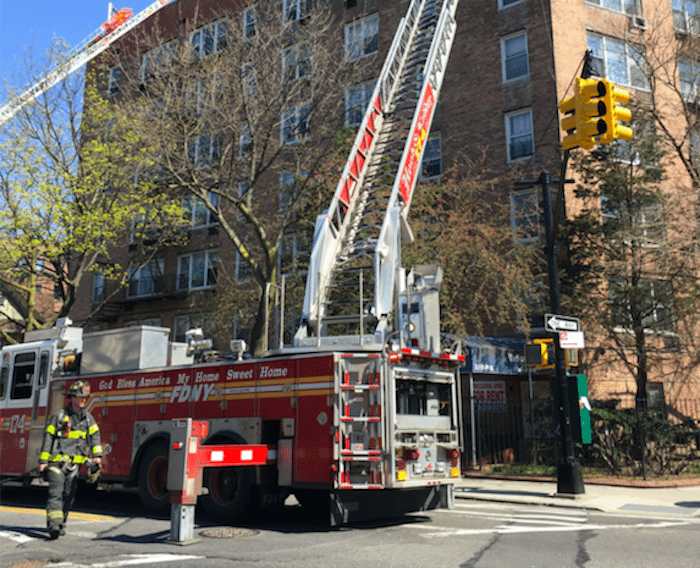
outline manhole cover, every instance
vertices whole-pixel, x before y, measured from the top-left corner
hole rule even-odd
[[[200,536],[211,538],[239,538],[256,536],[260,534],[259,531],[250,529],[229,527],[227,528],[207,529],[200,532]]]

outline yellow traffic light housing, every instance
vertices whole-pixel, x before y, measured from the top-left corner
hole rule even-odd
[[[525,364],[539,370],[546,369],[552,369],[555,367],[554,362],[554,340],[550,338],[545,339],[535,339],[525,345],[524,353],[525,357]]]
[[[605,102],[606,110],[604,118],[606,127],[604,135],[600,138],[600,143],[609,143],[619,138],[629,142],[633,137],[633,130],[619,122],[629,122],[631,119],[631,112],[629,108],[622,106],[629,102],[630,97],[629,92],[617,88],[613,83],[606,81],[607,91],[603,98]]]
[[[566,131],[567,135],[564,139],[562,143],[564,149],[570,149],[579,146],[579,136],[576,130],[576,116],[575,112],[576,108],[576,95],[563,100],[559,106],[561,112],[565,114],[561,121],[562,130]]]
[[[567,150],[576,147],[587,149],[593,148],[596,142],[596,137],[603,135],[606,130],[606,124],[604,120],[607,110],[604,98],[607,93],[607,86],[605,81],[598,79],[586,79],[578,78],[574,96],[563,100],[559,106],[561,112],[565,114],[561,121],[562,129],[566,131],[567,135],[562,142],[563,148]]]
[[[603,135],[606,131],[606,124],[604,118],[608,110],[605,101],[608,89],[605,81],[598,79],[577,79],[577,91],[579,104],[577,106],[577,130],[579,134],[579,145],[585,149],[592,149],[596,142],[596,137]]]

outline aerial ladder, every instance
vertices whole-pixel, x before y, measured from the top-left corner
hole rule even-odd
[[[141,12],[134,16],[131,9],[125,8],[113,13],[110,6],[110,16],[104,24],[84,40],[68,54],[66,60],[46,74],[43,78],[20,94],[11,98],[0,110],[0,126],[9,120],[25,106],[103,52],[112,44],[159,10],[174,0],[156,0]]]
[[[400,267],[401,243],[413,240],[407,219],[411,199],[420,171],[422,159],[456,29],[455,14],[458,0],[411,0],[407,13],[399,25],[329,208],[317,219],[300,325],[294,337],[294,349],[308,348],[327,349],[337,345],[365,350],[381,349],[387,339],[403,327],[411,326],[411,312],[420,311],[406,286],[407,277]],[[439,286],[440,272],[435,273],[409,274],[410,285],[423,281],[425,287]],[[423,349],[440,351],[433,338]]]

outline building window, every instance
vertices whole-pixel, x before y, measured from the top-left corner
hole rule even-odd
[[[658,413],[660,417],[666,417],[666,409],[663,385],[663,382],[649,382],[647,385],[647,408]]]
[[[700,79],[700,65],[687,61],[678,61],[679,78],[681,94],[684,100],[691,102],[696,100],[698,95],[698,83]]]
[[[280,187],[278,210],[283,211],[289,207],[293,203],[296,179],[293,173],[286,171],[288,172],[282,172],[279,179]]]
[[[164,263],[163,259],[150,261],[148,264],[130,269],[129,285],[127,291],[127,296],[131,298],[153,295],[164,292],[164,279],[163,277]]]
[[[637,5],[637,0],[585,0],[587,3],[595,5],[605,9],[630,15],[639,15],[640,11]]]
[[[116,94],[119,90],[119,86],[121,74],[121,67],[118,66],[110,68],[109,72],[107,90],[108,94],[111,95]]]
[[[191,139],[187,143],[187,152],[190,160],[190,164],[198,168],[203,168],[209,166],[213,166],[218,163],[220,156],[220,138],[214,134],[210,134]]]
[[[184,213],[185,221],[189,223],[192,228],[203,227],[209,226],[217,223],[216,215],[209,209],[201,198],[191,196],[181,199],[181,207]],[[208,197],[209,201],[216,207],[218,203],[218,195],[209,192]]]
[[[530,109],[506,114],[507,160],[512,161],[529,158],[534,155],[534,139],[532,113]]]
[[[306,19],[310,15],[312,2],[309,0],[283,0],[283,20],[284,24]]]
[[[284,81],[295,81],[309,76],[311,72],[311,47],[303,45],[296,45],[284,50],[282,57],[282,75]]]
[[[242,125],[240,129],[239,142],[239,150],[238,154],[239,158],[243,158],[251,153],[253,148],[253,142],[252,135],[247,125]]]
[[[214,330],[210,322],[212,318],[207,318],[202,314],[192,314],[188,315],[183,315],[175,316],[173,320],[173,342],[186,343],[186,332],[193,329],[200,328],[202,329],[205,337],[212,337]]]
[[[643,206],[637,203],[634,211],[630,212],[625,206],[623,202],[612,202],[604,193],[601,197],[601,211],[603,223],[616,223],[618,228],[616,232],[621,240],[628,244],[634,244],[639,246],[652,247],[659,246],[665,239],[665,228],[664,209],[660,203]]]
[[[250,39],[256,35],[256,31],[257,15],[255,7],[243,9],[243,37],[246,39]]]
[[[369,17],[357,20],[345,26],[345,52],[348,59],[353,61],[373,54],[379,52],[379,42],[378,15],[374,15]]]
[[[499,0],[499,9],[505,8],[518,3],[522,2],[524,0]]]
[[[310,249],[309,242],[305,235],[301,234],[292,234],[283,236],[278,253],[278,271],[280,275],[291,275],[299,272],[299,267],[308,267]]]
[[[441,139],[440,134],[434,134],[429,137],[424,149],[422,160],[421,178],[425,180],[439,177],[442,173],[441,144]]]
[[[143,82],[150,80],[157,73],[167,73],[177,53],[176,44],[176,40],[167,44],[159,46],[150,50],[143,54],[141,72]]]
[[[195,253],[179,257],[178,262],[178,269],[177,284],[178,290],[187,290],[209,288],[216,284],[216,280],[218,268],[218,253],[215,251],[204,251],[206,252]]]
[[[309,104],[305,105],[296,105],[287,111],[282,113],[281,122],[281,144],[292,144],[302,141],[308,136],[309,128],[308,121],[310,109]]]
[[[529,68],[527,42],[527,33],[520,33],[501,40],[503,81],[506,82],[529,76]]]
[[[621,330],[633,329],[634,321],[641,321],[643,328],[650,330],[674,333],[676,328],[673,312],[673,289],[670,281],[656,280],[641,281],[636,285],[627,282],[626,281],[608,281],[613,323]]]
[[[256,77],[257,73],[255,65],[252,63],[248,63],[243,65],[241,71],[241,77],[244,88],[245,88],[244,93],[251,97],[255,96],[257,92],[257,88]]]
[[[238,283],[243,283],[247,282],[250,278],[252,273],[250,265],[248,263],[240,253],[241,252],[236,252],[236,279]]]
[[[91,302],[93,305],[100,304],[104,300],[105,296],[105,288],[104,275],[102,271],[94,271],[93,275],[91,293]]]
[[[350,87],[345,93],[345,122],[346,126],[357,127],[361,125],[364,115],[369,104],[375,87],[376,81],[370,81]]]
[[[521,244],[534,242],[538,242],[540,238],[540,219],[539,196],[538,190],[534,188],[522,190],[510,193],[510,204],[511,226],[513,233],[513,239],[515,243]]]
[[[700,0],[672,0],[672,5],[674,25],[674,29],[679,32],[689,33],[697,35],[700,34]]]
[[[634,88],[644,89],[649,88],[643,70],[643,53],[640,47],[623,41],[604,36],[588,33],[587,38],[588,47],[593,53],[592,65],[595,71],[599,76],[603,77],[616,84],[630,86]]]
[[[191,34],[190,39],[190,43],[196,57],[201,58],[222,50],[226,49],[227,45],[227,41],[226,37],[227,31],[227,24],[226,20],[219,20],[198,29]]]

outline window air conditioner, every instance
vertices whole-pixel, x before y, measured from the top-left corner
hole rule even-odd
[[[647,28],[647,21],[645,17],[639,16],[630,16],[630,27],[633,29],[638,29],[644,32]]]

